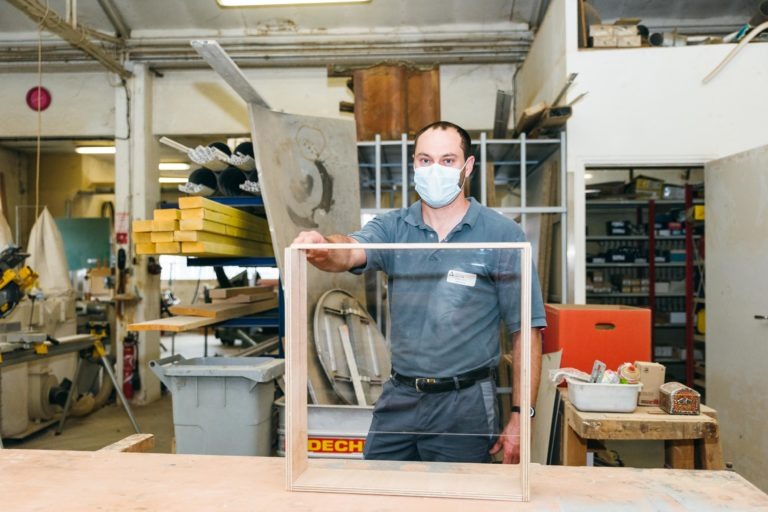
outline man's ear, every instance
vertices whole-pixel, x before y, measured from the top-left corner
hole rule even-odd
[[[466,161],[464,169],[465,179],[465,180],[468,179],[473,171],[475,163],[475,158],[474,156],[470,156]]]

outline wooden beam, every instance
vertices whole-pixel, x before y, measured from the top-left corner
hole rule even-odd
[[[184,242],[211,242],[235,245],[246,247],[252,247],[256,250],[261,250],[265,244],[269,244],[269,240],[263,241],[250,240],[243,238],[239,238],[201,231],[184,231],[181,230],[173,232],[173,241]]]
[[[270,295],[274,294],[273,288],[269,286],[244,286],[242,287],[218,288],[209,291],[209,295],[211,298],[224,299],[240,295]]]
[[[152,243],[135,243],[135,250],[137,255],[151,255],[158,254],[156,244]]]
[[[204,219],[182,219],[179,225],[180,231],[201,231],[230,236],[232,237],[264,242],[271,243],[271,237],[266,226],[262,231],[256,231],[249,229],[245,229]]]
[[[254,224],[261,228],[268,228],[268,223],[266,219],[249,213],[239,209],[216,202],[200,196],[181,197],[179,203],[180,209],[185,210],[203,208],[208,211],[220,213],[229,217],[240,219],[250,224]],[[193,217],[185,217],[183,214],[181,218],[195,218]]]
[[[150,232],[153,230],[152,227],[153,220],[134,220],[132,224],[132,232]]]
[[[146,433],[144,434],[133,434],[119,441],[104,447],[97,451],[129,452],[134,453],[143,453],[152,450],[155,446],[155,438],[153,434]]]
[[[153,243],[168,243],[177,241],[179,240],[175,240],[175,231],[153,231],[149,233],[150,237],[150,241]]]
[[[169,318],[164,318],[136,323],[129,325],[127,329],[134,331],[163,331],[180,332],[192,330],[214,324],[231,318],[268,311],[277,307],[277,299],[269,301],[260,301],[256,303],[232,306],[229,306],[230,310],[225,314],[219,313],[216,318],[197,316],[177,316]]]
[[[87,39],[87,31],[73,27],[59,16],[47,6],[36,0],[8,0],[8,2],[30,18],[35,23],[61,38],[74,47],[89,55],[98,61],[110,71],[125,79],[132,77],[132,73],[125,69],[121,63]]]
[[[173,231],[179,229],[179,220],[152,220],[152,231]]]
[[[160,254],[177,254],[181,252],[181,246],[179,242],[167,242],[165,243],[157,243],[155,244],[157,252]]]
[[[247,315],[269,310],[277,306],[276,300],[259,301],[261,302],[270,302],[267,304],[256,303],[244,304],[207,304],[179,305],[171,306],[170,310],[174,315],[185,316],[199,316],[211,318],[230,318],[233,316],[240,316]]]
[[[177,220],[181,219],[180,209],[165,208],[167,209],[155,209],[153,213],[153,220]]]
[[[231,244],[225,244],[213,242],[181,242],[181,251],[183,254],[200,256],[201,255],[238,256],[263,257],[270,257],[274,255],[271,245],[265,244],[259,244],[260,248],[256,249]]]
[[[146,244],[152,242],[151,238],[152,232],[134,232],[132,235],[134,243],[138,244],[142,243]]]

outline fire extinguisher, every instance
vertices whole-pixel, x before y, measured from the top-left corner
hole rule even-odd
[[[124,339],[123,344],[123,393],[128,400],[132,399],[134,392],[134,374],[137,370],[138,342],[135,333],[129,332]]]

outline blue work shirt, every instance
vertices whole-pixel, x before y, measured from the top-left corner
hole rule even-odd
[[[399,374],[415,377],[450,377],[483,367],[497,367],[500,356],[500,320],[504,321],[510,333],[520,331],[520,250],[481,249],[477,250],[366,250],[367,261],[365,266],[353,270],[356,274],[371,269],[384,271],[388,277],[388,296],[390,305],[392,368]],[[437,233],[423,221],[421,200],[408,207],[377,216],[350,236],[362,243],[438,243]],[[524,242],[525,236],[518,223],[470,199],[470,206],[464,217],[443,241],[455,243]],[[547,326],[539,282],[534,266],[532,277],[532,327]]]

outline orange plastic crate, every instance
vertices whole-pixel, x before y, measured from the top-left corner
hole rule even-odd
[[[596,359],[603,361],[609,369],[616,370],[619,365],[625,362],[644,361],[651,361],[651,309],[617,305],[577,305],[547,304],[545,307],[548,327],[543,331],[543,352],[548,353],[563,349],[561,367],[573,367],[589,373]]]

